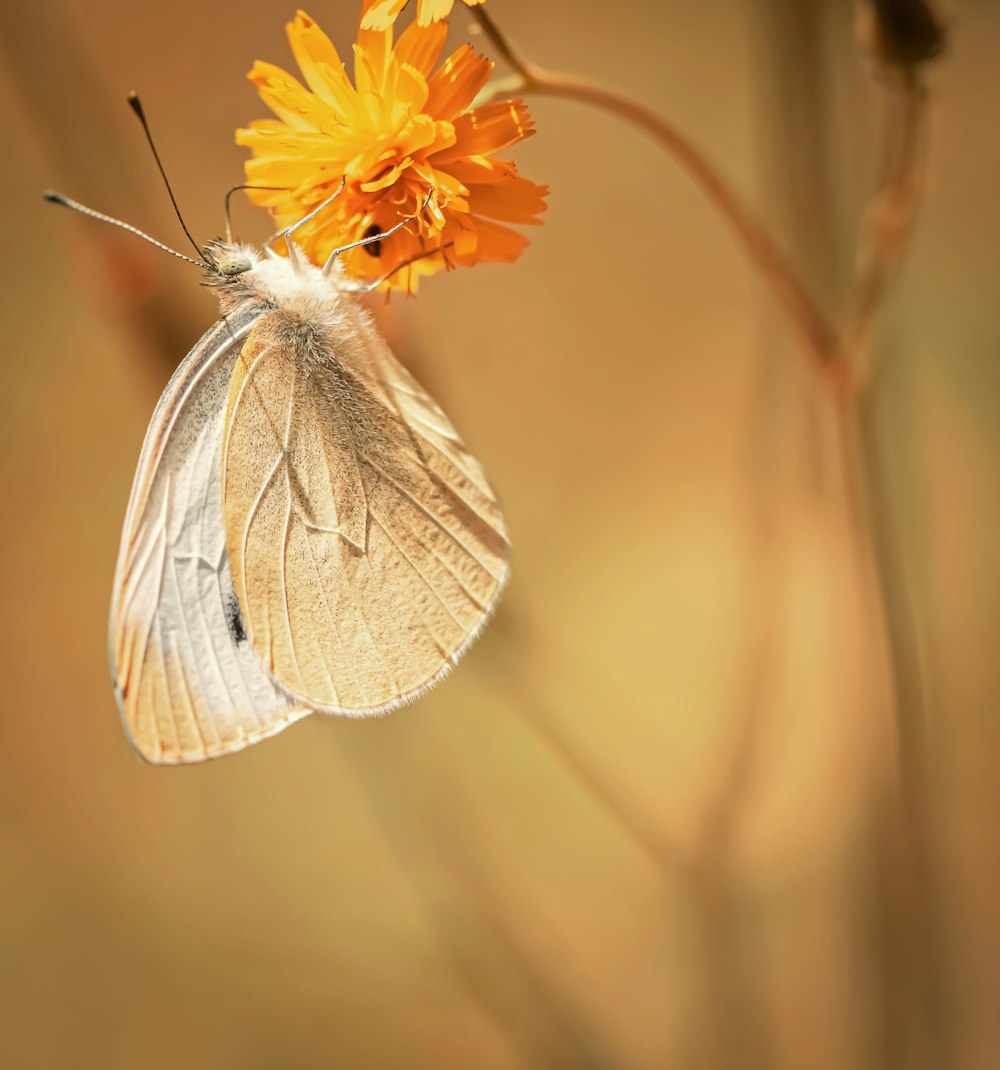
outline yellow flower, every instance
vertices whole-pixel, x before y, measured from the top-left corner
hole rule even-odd
[[[392,31],[360,31],[355,47],[355,84],[351,83],[331,40],[301,10],[287,28],[291,46],[308,88],[276,66],[257,62],[249,76],[277,119],[258,120],[237,132],[237,142],[253,150],[245,170],[249,184],[283,188],[248,191],[254,203],[268,207],[280,227],[295,223],[344,184],[341,193],[312,221],[295,234],[311,260],[321,264],[334,248],[383,232],[410,215],[418,217],[390,238],[343,254],[346,273],[358,278],[377,280],[411,259],[430,253],[389,279],[389,286],[411,288],[416,277],[454,266],[517,259],[529,241],[505,224],[538,224],[548,190],[517,175],[513,164],[492,155],[530,135],[534,131],[524,101],[502,101],[467,110],[478,92],[485,86],[494,65],[465,44],[434,71],[448,33],[445,24],[410,25],[394,44]]]
[[[407,4],[408,0],[366,0],[362,17],[361,28],[365,30],[383,30],[389,27]],[[420,25],[425,26],[448,17],[454,4],[454,0],[417,0],[417,21]],[[485,0],[464,0],[467,6],[476,6]]]

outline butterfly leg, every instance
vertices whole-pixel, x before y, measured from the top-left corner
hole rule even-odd
[[[352,249],[384,241],[389,237],[419,217],[429,204],[435,192],[433,187],[428,193],[423,203],[418,211],[412,215],[405,218],[386,231],[375,234],[338,248],[332,251],[322,269],[324,274],[329,274],[333,265],[341,254]]]
[[[271,235],[263,244],[263,250],[267,253],[274,253],[270,248],[271,244],[280,238],[284,238],[292,262],[298,264],[297,256],[289,237],[298,229],[306,223],[310,221],[336,199],[344,190],[346,183],[346,179],[342,179],[340,184],[336,191],[294,224]]]
[[[351,292],[361,294],[372,293],[400,271],[418,261],[445,251],[454,246],[454,242],[450,242],[443,245],[419,253],[403,261],[382,277],[370,283],[358,284],[352,284],[346,287]]]

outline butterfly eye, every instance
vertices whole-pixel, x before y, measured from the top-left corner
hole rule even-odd
[[[251,259],[244,254],[238,253],[226,253],[217,261],[217,265],[222,274],[229,276],[234,276],[245,272],[251,269],[253,265]]]

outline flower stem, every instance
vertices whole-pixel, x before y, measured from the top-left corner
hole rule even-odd
[[[818,370],[826,376],[836,377],[835,359],[838,349],[837,335],[793,271],[773,238],[694,144],[672,124],[634,100],[617,91],[586,79],[549,72],[525,59],[511,44],[480,4],[470,10],[496,50],[515,73],[514,77],[495,83],[492,96],[529,93],[573,100],[607,111],[637,126],[659,143],[691,176],[720,213],[730,224],[797,329]]]

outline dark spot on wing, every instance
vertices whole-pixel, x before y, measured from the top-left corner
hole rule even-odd
[[[234,594],[230,594],[227,598],[225,609],[228,628],[231,636],[237,645],[246,640],[246,633],[238,600]]]
[[[379,258],[381,254],[381,249],[382,243],[379,241],[375,241],[362,247],[370,255],[375,258]],[[363,238],[366,239],[371,238],[382,233],[378,224],[373,224],[364,231]]]

